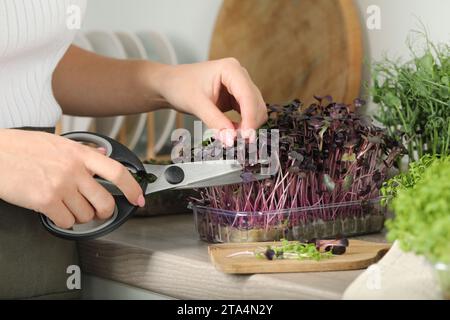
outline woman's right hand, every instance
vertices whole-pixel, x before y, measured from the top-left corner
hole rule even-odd
[[[95,218],[106,219],[112,215],[115,205],[112,195],[92,177],[97,175],[115,184],[124,194],[130,203],[142,207],[145,203],[142,190],[139,185],[125,167],[118,162],[107,157],[99,151],[95,149],[53,134],[9,129],[0,129],[0,199],[15,205],[44,214],[59,227],[67,229],[71,227],[76,223],[87,223]]]

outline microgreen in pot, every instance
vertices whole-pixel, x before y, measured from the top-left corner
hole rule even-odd
[[[373,100],[379,107],[376,117],[387,129],[389,135],[407,146],[409,162],[416,161],[426,154],[435,154],[446,155],[450,153],[450,46],[446,44],[438,44],[431,42],[426,32],[419,31],[410,33],[408,44],[410,52],[407,62],[386,58],[374,64],[372,72],[372,82],[371,93]]]
[[[427,257],[431,262],[450,264],[450,156],[442,157],[435,157],[426,156],[417,163],[411,164],[410,171],[387,182],[386,187],[393,197],[390,202],[391,209],[396,213],[394,218],[387,221],[388,237],[392,241],[399,240],[401,247],[405,250]]]
[[[229,219],[227,227],[249,230],[281,230],[292,238],[298,238],[302,235],[293,236],[295,227],[318,221],[325,222],[348,219],[361,218],[364,214],[361,203],[378,197],[388,169],[393,166],[403,149],[400,144],[386,135],[384,130],[373,125],[369,119],[359,113],[359,109],[365,102],[357,98],[352,106],[334,102],[330,96],[314,98],[318,101],[305,108],[298,99],[286,105],[268,105],[269,120],[262,129],[267,129],[267,145],[270,145],[270,129],[279,129],[279,149],[278,154],[280,169],[275,175],[263,181],[253,181],[250,173],[243,173],[243,184],[211,187],[200,190],[200,196],[193,200],[194,205],[207,207],[213,210],[225,210],[231,213],[254,213],[244,219],[242,215]],[[355,233],[353,226],[367,224],[362,221],[349,221],[348,225],[333,229],[327,236],[334,236],[340,233],[347,235]],[[220,226],[206,226],[206,232],[216,232]],[[333,204],[354,203],[354,206],[333,206]],[[297,208],[311,208],[311,210],[297,211],[293,213]],[[213,224],[218,222],[212,216],[208,223]],[[245,172],[252,172],[254,167],[249,166]],[[300,229],[303,236],[309,232]],[[265,213],[271,213],[269,219]]]
[[[391,241],[398,240],[402,249],[426,257],[428,261],[435,264],[436,275],[440,283],[442,292],[445,299],[450,299],[450,178],[450,156],[433,156],[425,155],[418,161],[410,164],[409,171],[391,179],[385,184],[384,193],[389,196],[388,201],[395,214],[394,218],[387,221],[388,237]]]

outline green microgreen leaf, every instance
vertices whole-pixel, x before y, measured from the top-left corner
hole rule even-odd
[[[426,155],[418,162],[410,164],[410,170],[388,181],[383,188],[384,196],[390,196],[390,205],[395,214],[395,218],[387,221],[388,237],[392,241],[398,239],[402,248],[407,251],[411,251],[417,254],[426,256],[432,262],[450,263],[450,156],[442,158]]]

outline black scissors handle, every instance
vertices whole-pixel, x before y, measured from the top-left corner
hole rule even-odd
[[[45,228],[51,233],[56,236],[70,240],[82,240],[93,239],[104,235],[116,229],[124,223],[136,211],[136,206],[132,205],[123,195],[114,195],[116,205],[116,209],[111,219],[99,225],[90,227],[66,230],[58,227],[49,219],[45,216],[41,214],[41,220]],[[138,157],[129,149],[115,140],[101,134],[85,132],[72,132],[63,135],[64,137],[81,143],[92,144],[98,147],[105,148],[107,156],[121,163],[131,171],[136,173],[145,172],[144,166]],[[146,180],[139,183],[144,193],[147,186]]]

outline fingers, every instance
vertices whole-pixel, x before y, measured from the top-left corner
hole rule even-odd
[[[88,201],[95,211],[95,215],[102,220],[109,218],[113,214],[115,206],[115,202],[113,196],[92,177],[86,174],[78,183],[79,193]]]
[[[256,123],[258,128],[263,125],[268,121],[268,116],[267,107],[261,92],[260,91],[256,85],[252,83],[253,85],[257,101],[257,102]]]
[[[143,196],[143,191],[137,182],[126,168],[122,164],[99,153],[90,150],[86,150],[84,161],[87,169],[91,172],[111,182],[121,190],[129,202],[137,206],[143,207],[145,204],[145,199]]]
[[[219,132],[219,139],[228,146],[233,146],[235,137],[236,137],[235,126],[232,121],[209,100],[205,98],[202,102],[202,108],[198,108],[204,111],[196,114],[210,129],[217,129]]]
[[[75,191],[70,193],[70,196],[67,196],[63,201],[65,205],[74,216],[77,223],[86,223],[90,221],[95,217],[95,213],[94,209],[84,196],[77,191]]]
[[[104,155],[106,155],[107,151],[105,148],[101,147],[94,149],[101,154]]]
[[[106,155],[107,154],[107,150],[105,148],[101,147],[93,149],[95,151],[103,155]],[[88,171],[91,176],[94,176],[95,174],[89,170]]]
[[[72,227],[75,223],[75,218],[74,216],[62,201],[58,201],[46,210],[46,216],[57,226],[64,229],[68,229]]]
[[[267,113],[265,104],[262,96],[259,90],[252,81],[248,73],[239,63],[236,59],[230,58],[232,59],[225,59],[225,63],[223,71],[222,81],[224,86],[228,89],[229,93],[234,97],[239,105],[242,121],[240,125],[240,129],[256,129],[258,128],[267,121]]]
[[[239,86],[238,92],[236,98],[236,99],[240,106],[242,121],[240,124],[240,129],[257,129],[266,122],[268,118],[267,113],[267,109],[261,94],[260,92],[253,83],[249,82],[247,86],[243,85]],[[247,81],[251,81],[250,79]]]
[[[232,130],[235,128],[231,120],[224,115],[218,108],[215,104],[210,101],[210,100],[206,98],[200,102],[202,106],[198,109],[203,111],[202,112],[198,112],[197,116],[211,129],[215,129],[219,130],[228,129]]]

